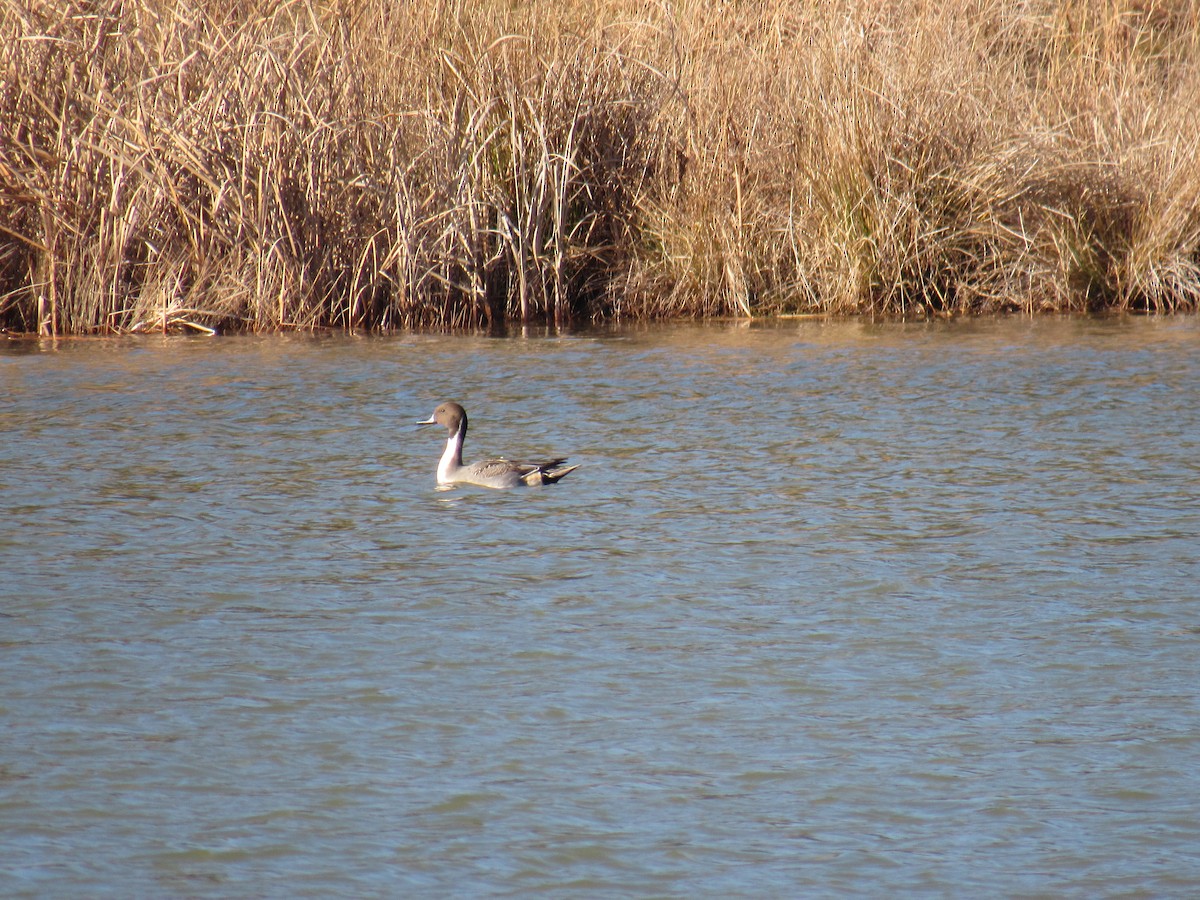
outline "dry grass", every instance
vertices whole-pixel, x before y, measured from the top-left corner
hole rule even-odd
[[[474,327],[511,321],[811,312],[899,315],[1006,310],[1194,310],[1200,303],[1200,0],[968,0],[962,4],[861,0],[799,0],[795,2],[410,0],[0,0],[0,326],[51,333],[181,328]]]

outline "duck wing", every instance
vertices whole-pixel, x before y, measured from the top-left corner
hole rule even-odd
[[[527,465],[501,458],[482,460],[472,463],[467,467],[474,475],[484,478],[501,478],[512,475],[521,476],[530,470]]]

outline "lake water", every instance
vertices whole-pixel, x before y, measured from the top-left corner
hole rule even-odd
[[[1012,319],[904,324],[813,321],[649,327],[523,337],[177,337],[6,344],[0,356],[0,895],[33,897],[622,896],[1191,896],[1200,878],[1200,322],[1196,319]],[[413,427],[444,399],[460,399],[472,417],[466,456],[565,454],[582,467],[557,486],[523,491],[434,490],[444,432]]]

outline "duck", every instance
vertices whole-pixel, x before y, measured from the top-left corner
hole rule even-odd
[[[565,466],[566,458],[558,458],[542,462],[522,462],[501,458],[487,459],[464,465],[462,459],[463,446],[468,428],[468,419],[465,409],[458,402],[448,401],[438,405],[429,419],[418,422],[417,425],[441,425],[447,429],[448,439],[436,472],[437,484],[442,487],[458,484],[468,484],[497,489],[506,489],[524,486],[537,486],[555,483],[580,466],[576,465]]]

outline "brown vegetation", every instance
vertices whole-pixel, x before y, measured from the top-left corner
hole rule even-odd
[[[800,312],[900,315],[1005,310],[1194,310],[1200,303],[1200,0],[1050,0],[710,2],[678,0],[0,0],[0,326],[55,333],[195,327],[463,327],[517,320],[578,321],[601,317],[755,315]]]

